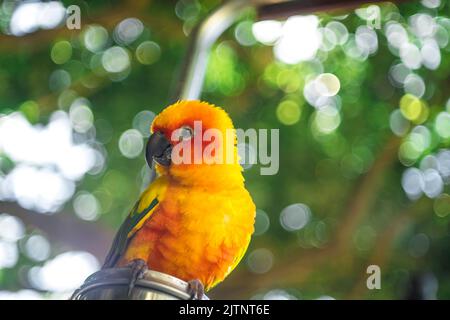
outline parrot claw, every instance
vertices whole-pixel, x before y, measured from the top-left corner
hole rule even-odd
[[[204,287],[201,281],[197,279],[192,280],[188,281],[188,292],[191,296],[191,299],[201,300],[203,299],[204,291]]]
[[[128,290],[128,297],[130,297],[133,290],[137,281],[143,278],[145,273],[148,269],[147,264],[144,260],[140,259],[134,259],[125,266],[131,268],[131,276],[129,285]]]

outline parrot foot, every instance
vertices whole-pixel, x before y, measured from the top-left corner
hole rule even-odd
[[[131,270],[131,277],[128,289],[128,296],[130,296],[132,291],[134,288],[137,281],[138,280],[142,279],[145,273],[148,269],[146,261],[142,259],[133,259],[125,266],[130,268]]]
[[[188,281],[188,292],[191,296],[192,299],[202,300],[204,293],[204,287],[201,281],[197,279],[192,280]]]

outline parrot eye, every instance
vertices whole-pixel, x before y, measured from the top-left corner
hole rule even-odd
[[[184,140],[189,140],[193,135],[193,130],[191,127],[187,126],[183,126],[178,129],[177,128],[176,136],[179,141]]]

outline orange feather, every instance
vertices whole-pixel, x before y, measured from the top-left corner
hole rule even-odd
[[[241,167],[238,162],[237,150],[235,146],[236,138],[233,133],[233,164],[172,164],[168,167],[157,166],[158,177],[141,196],[138,211],[145,209],[157,194],[159,202],[149,218],[139,225],[118,265],[123,265],[134,259],[140,258],[146,261],[150,269],[170,274],[186,281],[198,279],[202,282],[207,290],[223,280],[237,265],[247,249],[253,230],[255,215],[255,206],[244,184]],[[181,101],[167,108],[154,119],[151,130],[164,133],[170,141],[172,131],[185,125],[193,126],[193,121],[202,121],[203,130],[214,128],[223,133],[222,150],[225,159],[227,153],[225,146],[227,142],[226,129],[234,129],[231,119],[222,109],[206,103],[197,101]],[[180,141],[171,141],[174,145]]]

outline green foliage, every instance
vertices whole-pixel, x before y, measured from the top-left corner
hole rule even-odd
[[[229,31],[214,47],[210,57],[203,95],[205,100],[224,107],[230,114],[237,128],[280,128],[280,170],[276,176],[261,176],[258,164],[245,171],[246,184],[259,209],[270,219],[268,231],[254,237],[249,252],[262,248],[270,249],[274,258],[273,268],[289,263],[294,255],[299,257],[298,273],[306,275],[297,281],[291,275],[284,288],[269,287],[237,294],[244,299],[274,289],[282,289],[299,298],[312,299],[327,295],[337,298],[404,298],[412,278],[430,274],[439,283],[438,298],[450,298],[449,253],[449,225],[450,213],[448,180],[438,196],[407,196],[401,186],[407,168],[427,167],[424,159],[450,147],[446,117],[438,127],[435,120],[441,113],[450,112],[449,97],[450,47],[448,43],[440,48],[440,64],[434,69],[423,67],[409,72],[418,75],[425,85],[425,93],[416,101],[422,115],[410,115],[408,107],[399,109],[406,92],[392,77],[392,67],[403,62],[387,39],[386,27],[393,20],[406,27],[415,13],[426,13],[440,21],[440,32],[450,35],[449,4],[444,0],[438,9],[425,8],[419,1],[381,6],[382,29],[376,31],[378,45],[376,51],[363,57],[352,54],[349,41],[328,51],[319,50],[315,59],[288,65],[274,57],[272,47],[257,43],[244,47],[235,40],[235,28]],[[99,230],[116,231],[150,177],[141,149],[137,156],[125,156],[129,151],[119,149],[119,142],[125,131],[133,128],[133,121],[139,112],[149,110],[157,114],[170,102],[169,95],[176,82],[176,72],[183,59],[188,40],[185,34],[217,5],[217,1],[181,1],[175,2],[153,2],[141,12],[133,11],[143,24],[143,29],[136,39],[125,43],[118,41],[113,28],[123,19],[133,16],[126,13],[118,21],[113,10],[122,2],[100,1],[85,3],[83,7],[91,22],[84,24],[81,32],[64,30],[50,38],[41,36],[49,31],[39,31],[26,37],[39,39],[30,46],[3,46],[3,41],[19,41],[14,36],[0,39],[0,117],[19,112],[32,124],[47,125],[55,111],[60,110],[72,115],[76,98],[85,98],[84,104],[93,114],[93,126],[74,133],[73,140],[91,146],[103,155],[104,165],[76,181],[75,195],[58,207],[58,214],[81,218],[74,209],[75,200],[83,191],[93,196],[97,204],[96,211],[87,223],[97,226]],[[322,73],[332,73],[340,80],[340,90],[333,111],[314,106],[304,95],[306,85]],[[34,266],[41,266],[46,262],[31,259],[22,251],[15,267],[0,269],[0,288],[11,291],[33,286],[26,273]],[[312,214],[304,229],[289,232],[280,223],[280,212],[292,203],[307,204]],[[341,21],[352,35],[367,23],[353,12],[342,16],[319,14],[320,27],[332,21]],[[379,263],[383,271],[382,291],[365,289],[366,266]],[[0,147],[0,179],[13,170],[15,163]],[[61,238],[61,243],[52,243],[52,254],[48,259],[73,248]],[[393,132],[392,117],[396,110],[406,129],[396,136]],[[251,271],[251,261],[244,259],[236,272]],[[418,38],[409,31],[408,36],[412,43],[422,44]],[[111,61],[109,66],[105,52],[112,48]],[[144,140],[146,133],[134,127]],[[309,256],[314,257],[313,266],[308,265]],[[31,225],[27,226],[27,234],[35,230]]]

